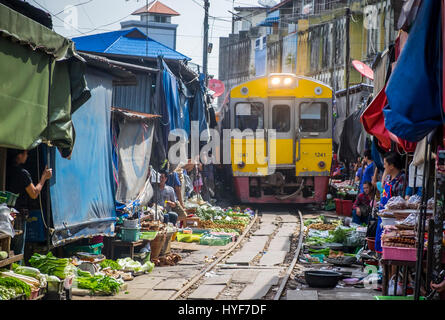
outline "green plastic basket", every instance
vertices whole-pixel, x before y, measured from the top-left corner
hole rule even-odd
[[[9,206],[15,206],[17,200],[19,196],[19,194],[15,194],[11,192],[7,191],[0,191],[0,203],[5,203]],[[2,199],[6,199],[2,201],[1,201]]]
[[[79,252],[83,252],[93,254],[101,254],[102,252],[102,247],[105,245],[102,243],[97,243],[99,244],[90,245],[78,246],[72,245],[68,245],[64,247],[64,251],[66,256],[71,256]]]
[[[156,231],[143,231],[145,232],[141,232],[140,235],[139,239],[144,240],[150,240],[150,241],[156,238],[158,232]]]
[[[122,241],[127,242],[134,242],[139,240],[140,236],[140,229],[138,228],[121,228],[121,231],[120,236]]]
[[[375,300],[412,300],[410,301],[414,300],[414,296],[374,296]],[[425,297],[421,297],[423,296],[419,297],[419,300],[425,300]]]

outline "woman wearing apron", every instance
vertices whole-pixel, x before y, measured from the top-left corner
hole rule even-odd
[[[403,192],[405,180],[405,174],[401,171],[402,167],[402,162],[399,154],[394,152],[390,152],[384,156],[384,166],[385,170],[382,179],[382,186],[383,190],[381,196],[379,210],[383,209],[391,197],[399,196],[403,196]],[[376,232],[375,249],[377,252],[382,253],[381,238],[383,232],[383,228],[381,225],[382,220],[379,216],[378,219],[377,228]]]

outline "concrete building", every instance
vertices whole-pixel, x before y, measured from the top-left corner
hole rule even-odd
[[[346,7],[350,8],[352,13],[349,26],[350,42],[350,60],[359,60],[371,66],[376,56],[397,39],[397,23],[403,2],[396,0],[285,0],[271,8],[236,8],[240,21],[235,24],[234,33],[220,39],[220,79],[225,82],[228,89],[242,82],[257,76],[261,76],[275,72],[289,72],[312,77],[329,85],[336,91],[346,88],[345,68],[346,40]],[[371,82],[363,77],[350,65],[350,86]],[[230,64],[230,57],[237,57],[238,62]],[[254,42],[251,46],[246,45],[248,41]],[[246,18],[258,24],[250,23]],[[255,19],[251,18],[254,13]]]
[[[140,20],[133,20],[121,22],[121,26],[122,30],[137,28],[142,32],[151,38],[161,43],[174,50],[176,50],[176,46],[177,24],[172,24],[172,17],[179,16],[180,14],[159,1],[156,0],[151,2],[147,5],[133,12],[131,15],[140,16]]]

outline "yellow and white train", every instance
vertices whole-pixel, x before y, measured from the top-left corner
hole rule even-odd
[[[292,74],[280,73],[254,79],[234,87],[230,92],[229,113],[232,132],[237,130],[244,131],[244,136],[231,135],[231,162],[235,191],[241,202],[248,203],[312,203],[324,201],[327,193],[332,157],[332,118],[332,89],[326,85],[313,79]],[[264,134],[258,134],[257,130],[263,130]],[[254,132],[247,133],[246,129],[250,129]],[[271,135],[274,129],[275,136]]]

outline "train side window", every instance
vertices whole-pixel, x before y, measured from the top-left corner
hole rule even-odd
[[[275,129],[277,133],[278,132],[289,132],[290,128],[291,115],[290,114],[290,106],[288,105],[276,105],[273,107],[272,114],[272,129]]]
[[[300,121],[299,119],[300,130],[303,132],[323,132],[328,130],[328,106],[326,103],[316,102],[305,102],[300,104]]]
[[[264,107],[263,103],[256,102],[250,103],[246,103],[237,103],[235,106],[235,127],[243,131],[246,129],[251,129],[254,131],[258,129],[264,129]]]

